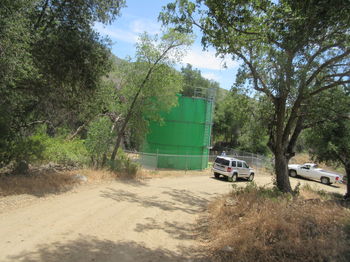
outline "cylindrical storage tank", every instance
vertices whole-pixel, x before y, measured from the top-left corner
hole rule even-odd
[[[149,131],[146,137],[143,149],[144,152],[153,154],[151,156],[146,154],[143,161],[151,160],[154,165],[158,168],[164,168],[190,170],[197,170],[207,168],[210,143],[212,121],[213,101],[201,98],[185,97],[178,95],[178,106],[174,107],[169,113],[161,113],[164,123],[150,122]]]

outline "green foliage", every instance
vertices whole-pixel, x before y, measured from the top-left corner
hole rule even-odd
[[[91,158],[92,164],[95,166],[102,165],[103,157],[107,157],[106,156],[110,147],[113,136],[112,129],[112,122],[106,117],[101,117],[90,123],[88,130],[88,134],[85,143],[86,148]]]
[[[45,147],[43,154],[43,159],[46,161],[51,161],[60,164],[67,165],[80,166],[88,164],[88,155],[84,145],[84,141],[79,139],[68,141],[64,139],[66,138],[60,137],[55,138],[45,137],[41,137],[41,141],[42,141]]]
[[[267,145],[268,138],[267,133],[267,128],[265,124],[265,112],[261,102],[259,103],[256,98],[252,98],[241,92],[236,89],[232,89],[226,97],[220,102],[218,102],[215,110],[213,132],[216,136],[214,138],[216,142],[223,141],[225,145],[245,151],[267,155],[269,151]]]
[[[233,194],[237,196],[242,195],[244,195],[248,193],[255,193],[255,194],[257,198],[268,199],[278,201],[283,198],[284,199],[286,198],[290,200],[292,199],[292,195],[281,192],[277,187],[268,188],[268,187],[257,186],[254,182],[250,182],[244,187],[234,187],[234,191]]]
[[[42,140],[38,137],[37,136],[33,136],[31,137],[27,137],[23,138],[19,137],[15,142],[15,144],[11,146],[13,156],[12,159],[18,163],[22,160],[23,160],[29,163],[29,162],[38,161],[42,159],[44,157],[45,153],[45,145]]]
[[[309,128],[305,133],[305,139],[307,144],[310,148],[310,153],[319,161],[332,161],[336,163],[346,165],[348,162],[350,167],[350,121],[349,117],[350,99],[349,93],[342,88],[338,88],[320,95],[318,101],[319,107],[309,112],[313,115],[313,119],[309,123]]]
[[[195,95],[195,92],[196,88],[204,89],[204,90],[208,88],[214,88],[218,94],[219,90],[219,85],[217,82],[209,80],[205,78],[201,75],[201,71],[197,69],[193,69],[191,64],[187,64],[186,67],[182,67],[181,69],[181,73],[183,77],[183,86],[181,94],[185,96],[189,96],[191,97]]]
[[[244,124],[248,119],[248,110],[246,110],[249,105],[249,100],[246,96],[231,92],[222,102],[217,104],[216,109],[214,115],[214,120],[213,133],[217,135],[222,136],[222,141],[229,142],[232,147],[236,147],[239,145],[237,140],[240,134],[240,131]]]
[[[114,160],[110,160],[108,161],[109,167],[112,171],[119,173],[122,177],[129,178],[134,178],[136,175],[139,168],[139,165],[131,160],[125,153],[122,149],[119,148],[116,159]]]
[[[88,105],[92,103],[94,94],[101,86],[101,81],[110,69],[110,52],[108,48],[109,43],[106,39],[102,39],[93,29],[94,22],[111,23],[125,4],[125,0],[104,0],[76,1],[54,0],[5,0],[0,3],[0,106],[0,130],[5,132],[0,135],[0,165],[4,165],[13,159],[18,140],[22,145],[33,146],[24,141],[32,134],[37,123],[49,123],[48,132],[53,136],[57,127],[66,125],[70,128],[74,128],[87,118],[94,114]]]
[[[35,158],[28,159],[28,161],[41,162],[53,162],[58,164],[78,166],[86,165],[88,162],[88,153],[84,145],[84,141],[79,139],[69,140],[65,140],[65,133],[59,136],[53,137],[48,136],[46,132],[46,126],[42,126],[37,128],[37,130],[34,135],[33,135],[28,138],[30,141],[34,141],[37,149],[35,152],[41,153],[37,154]],[[27,150],[32,147],[25,145],[22,150]],[[25,159],[24,156],[20,156],[17,160]]]

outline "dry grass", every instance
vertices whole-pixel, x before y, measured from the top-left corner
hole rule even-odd
[[[332,192],[328,192],[324,190],[321,190],[315,185],[306,184],[301,188],[300,195],[303,199],[316,199],[330,201],[338,201],[340,204],[346,205],[350,205],[350,203],[348,202],[340,202],[339,201],[343,200],[344,195],[343,195],[339,193]]]
[[[290,164],[301,164],[309,162],[310,164],[310,162],[314,162],[311,158],[309,154],[305,153],[298,153],[300,154],[296,154],[293,158],[290,159]]]
[[[68,172],[69,175],[73,176],[77,174],[83,175],[83,176],[87,177],[88,181],[87,182],[91,183],[103,181],[113,180],[121,176],[108,170],[102,169],[79,169],[81,170],[77,170]]]
[[[324,201],[319,198],[313,200],[309,189],[308,201],[302,197],[294,198],[290,195],[284,195],[275,190],[260,188],[251,185],[246,188],[234,190],[231,194],[212,203],[209,208],[210,213],[208,229],[209,247],[213,261],[343,261],[350,261],[349,231],[349,211],[332,201]]]
[[[80,182],[71,175],[66,173],[55,173],[51,172],[51,173],[40,174],[27,176],[0,176],[0,196],[4,196],[24,194],[30,194],[38,196],[42,196],[47,194],[58,193],[64,192],[70,190],[77,184]]]
[[[86,183],[94,183],[116,179],[119,176],[114,173],[104,170],[81,169],[83,170],[78,170],[63,172],[57,172],[49,171],[41,172],[29,175],[28,176],[0,175],[0,196],[4,196],[25,194],[29,194],[37,196],[43,196],[49,194],[55,194],[65,192],[71,190],[76,186],[86,182],[78,179],[77,179],[76,175],[81,175],[86,177],[87,179]]]
[[[125,174],[112,172],[107,170],[83,169],[78,170],[63,172],[44,171],[26,176],[0,175],[0,196],[27,194],[38,196],[43,196],[49,194],[55,194],[68,191],[83,183],[98,183],[117,179],[128,180],[138,180],[154,178],[177,177],[187,175],[199,175],[203,174],[203,171],[187,171],[161,170],[153,171],[141,169],[134,175]],[[76,178],[76,175],[80,175],[86,177],[88,181],[83,181]]]

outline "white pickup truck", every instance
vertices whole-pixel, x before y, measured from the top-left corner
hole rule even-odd
[[[319,181],[324,184],[328,184],[337,183],[337,182],[341,183],[342,177],[342,176],[337,174],[326,171],[320,168],[318,168],[317,164],[311,163],[306,163],[302,165],[297,164],[293,164],[289,165],[288,164],[289,174],[292,177],[296,177],[298,176],[314,180]]]

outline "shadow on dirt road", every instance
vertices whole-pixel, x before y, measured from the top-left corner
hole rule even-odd
[[[93,237],[83,236],[79,239],[65,243],[56,242],[49,244],[40,245],[34,252],[23,252],[15,256],[8,257],[8,261],[27,262],[45,261],[46,262],[87,262],[91,261],[102,262],[114,262],[118,261],[122,262],[137,261],[155,261],[163,262],[188,261],[187,256],[191,255],[191,261],[200,261],[200,258],[193,260],[193,253],[188,250],[183,250],[180,255],[177,253],[164,249],[153,249],[147,248],[135,242],[115,242],[108,240],[101,240]]]

